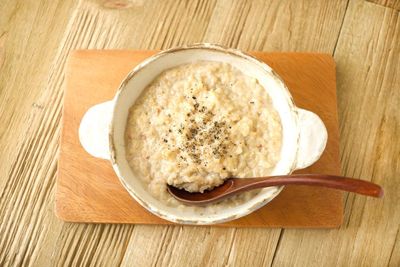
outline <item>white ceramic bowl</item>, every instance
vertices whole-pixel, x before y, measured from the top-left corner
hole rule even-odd
[[[81,144],[93,156],[110,160],[115,171],[123,185],[133,198],[145,208],[154,214],[169,221],[186,224],[214,224],[233,220],[253,212],[266,204],[279,194],[283,187],[274,187],[266,188],[248,201],[235,207],[225,209],[215,214],[201,214],[194,212],[179,210],[173,207],[169,207],[153,197],[147,191],[140,178],[133,173],[125,157],[125,145],[124,134],[129,110],[145,87],[163,71],[180,65],[200,60],[227,62],[239,69],[244,73],[257,79],[271,97],[273,104],[281,119],[283,138],[280,160],[274,169],[272,175],[289,174],[295,170],[304,168],[312,164],[319,159],[325,147],[327,139],[327,131],[321,119],[314,113],[296,107],[286,86],[282,80],[268,65],[241,51],[210,44],[198,44],[190,46],[170,49],[159,53],[147,59],[133,69],[122,82],[114,98],[107,102],[91,107],[84,116],[81,122],[79,133]]]

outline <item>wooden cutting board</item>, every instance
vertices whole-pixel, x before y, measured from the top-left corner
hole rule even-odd
[[[60,219],[71,222],[100,223],[165,224],[173,224],[149,213],[131,198],[120,183],[108,161],[92,157],[81,147],[78,137],[78,128],[82,117],[89,107],[112,98],[121,81],[133,67],[146,58],[155,53],[155,51],[105,50],[80,50],[71,53],[67,66],[63,113],[56,196],[56,214]],[[281,76],[288,86],[298,106],[315,112],[322,118],[328,130],[329,137],[326,149],[320,160],[312,166],[302,171],[304,173],[340,174],[338,124],[336,98],[335,64],[331,55],[308,53],[273,53],[253,52],[252,54],[267,63]],[[308,228],[337,227],[341,224],[343,216],[342,193],[334,190],[301,186],[286,187],[270,204],[247,216],[221,225],[236,227],[285,227]]]

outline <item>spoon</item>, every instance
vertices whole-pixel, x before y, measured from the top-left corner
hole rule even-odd
[[[312,174],[297,174],[295,175],[287,175],[252,178],[229,178],[221,185],[211,190],[201,193],[197,192],[193,193],[168,185],[168,192],[176,199],[186,204],[195,205],[204,205],[223,200],[228,197],[245,191],[272,186],[293,185],[304,185],[326,187],[360,194],[375,197],[383,197],[383,190],[379,185],[369,182],[363,180],[339,176]]]

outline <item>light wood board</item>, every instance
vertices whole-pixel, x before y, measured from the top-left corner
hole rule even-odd
[[[92,157],[81,146],[78,136],[78,130],[81,119],[89,107],[111,99],[122,80],[135,65],[155,52],[149,51],[114,51],[85,50],[73,52],[70,56],[67,69],[64,105],[56,197],[56,214],[64,220],[74,222],[124,223],[147,224],[168,224],[170,223],[151,214],[134,201],[120,183],[108,161]],[[324,54],[290,53],[260,53],[252,53],[273,67],[287,84],[298,106],[312,111],[320,115],[328,130],[329,139],[326,149],[318,162],[302,172],[336,174],[340,172],[338,130],[336,99],[335,62],[331,56]],[[261,209],[243,218],[222,225],[226,226],[247,227],[337,227],[342,223],[343,214],[342,193],[335,190],[301,186],[287,186],[278,197]]]

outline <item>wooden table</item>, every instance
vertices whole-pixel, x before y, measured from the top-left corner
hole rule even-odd
[[[78,2],[57,0],[41,1],[10,0],[0,2],[0,266],[21,265],[41,266],[72,265],[117,266],[224,266],[400,266],[400,136],[400,2],[395,0],[304,1],[241,1],[221,0],[199,1],[150,1],[144,0],[82,1]],[[332,54],[337,62],[337,69],[342,171],[344,175],[371,180],[384,186],[386,194],[384,199],[379,200],[348,194],[345,200],[345,220],[341,229],[325,230],[269,229],[245,229],[179,226],[104,225],[64,223],[54,216],[54,194],[66,58],[70,51],[77,48],[104,49],[162,49],[178,45],[203,41],[217,43],[246,50],[277,51],[316,51]]]

